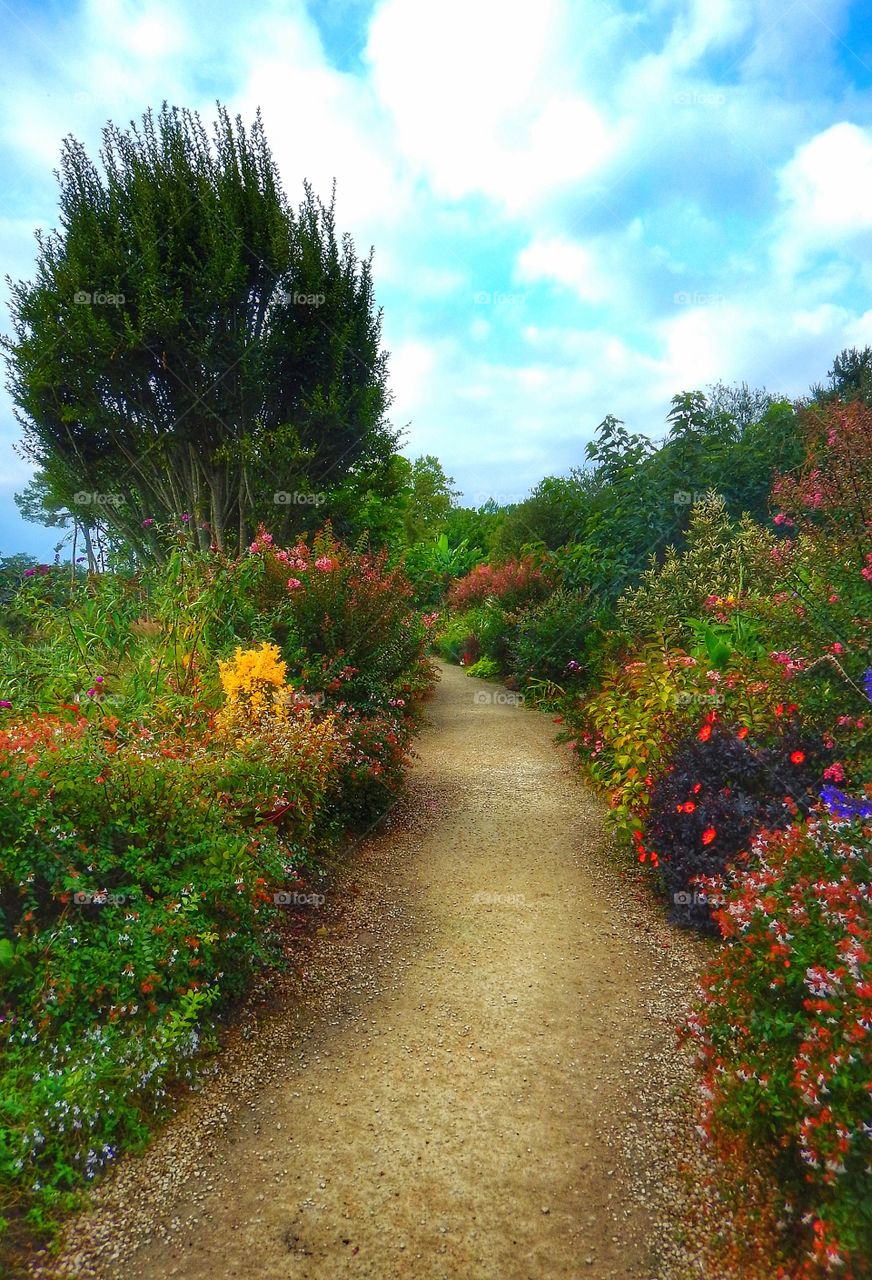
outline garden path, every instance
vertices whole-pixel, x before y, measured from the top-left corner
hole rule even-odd
[[[410,779],[409,794],[377,835],[364,840],[342,864],[308,934],[295,945],[293,970],[263,1000],[250,1003],[207,1082],[159,1132],[144,1157],[126,1157],[95,1192],[93,1209],[72,1222],[65,1252],[53,1263],[43,1254],[32,1274],[124,1280],[337,1280],[342,1277],[484,1280],[660,1280],[675,1249],[663,1192],[667,1136],[687,1122],[677,1090],[689,1071],[673,1032],[692,993],[698,943],[674,936],[634,870],[607,848],[601,806],[580,781],[567,748],[555,748],[550,717],[512,704],[504,690],[443,666]]]

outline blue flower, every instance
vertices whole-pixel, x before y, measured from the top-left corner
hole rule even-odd
[[[872,666],[866,669],[863,678],[863,684],[866,695],[869,700],[872,701]]]
[[[872,802],[853,798],[848,796],[832,785],[826,785],[821,792],[821,798],[828,809],[837,816],[845,818],[872,818]]]

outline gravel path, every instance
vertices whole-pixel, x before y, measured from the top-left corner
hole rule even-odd
[[[318,913],[318,928],[299,942],[292,970],[263,999],[250,1001],[206,1085],[167,1122],[143,1157],[126,1157],[94,1193],[92,1210],[71,1222],[64,1253],[34,1258],[29,1275],[117,1280],[221,1280],[332,1280],[336,1277],[485,1280],[667,1280],[699,1274],[679,1243],[681,1210],[669,1142],[686,1127],[689,1063],[676,1049],[674,1030],[692,993],[703,945],[667,928],[636,872],[607,848],[601,804],[582,786],[566,749],[555,749],[550,717],[501,702],[502,690],[445,666],[420,743],[408,795],[378,836],[364,840],[342,864]]]

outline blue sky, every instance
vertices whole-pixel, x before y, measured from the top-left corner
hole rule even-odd
[[[872,343],[872,20],[867,4],[831,0],[655,0],[630,5],[604,0],[254,0],[243,5],[217,0],[57,0],[28,4],[0,1],[0,39],[6,55],[0,101],[0,274],[29,278],[34,258],[33,229],[57,223],[56,169],[63,135],[73,133],[95,155],[106,118],[125,123],[165,99],[212,117],[216,98],[250,122],[258,105],[289,196],[296,204],[306,177],[326,196],[336,178],[338,220],[363,253],[375,245],[374,272],[390,360],[394,423],[410,427],[405,453],[436,453],[471,503],[519,499],[540,477],[577,466],[596,426],[608,412],[658,438],[672,394],[723,379],[797,396],[823,377],[841,347]],[[6,394],[0,397],[0,553],[49,554],[57,534],[20,521],[11,496],[30,474],[12,447],[19,432]],[[0,326],[10,328],[4,287]]]

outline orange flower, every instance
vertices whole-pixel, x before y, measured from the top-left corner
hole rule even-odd
[[[737,735],[738,739],[743,739],[747,736],[749,731],[748,727],[744,726],[738,730]]]
[[[708,845],[716,838],[716,829],[712,827],[708,827],[702,834],[702,842],[704,845]]]
[[[791,762],[798,765],[805,761],[805,756],[804,752],[797,750],[792,753],[790,757]]]

